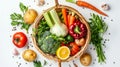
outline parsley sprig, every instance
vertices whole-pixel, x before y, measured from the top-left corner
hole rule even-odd
[[[21,25],[21,29],[25,29],[27,32],[28,34],[28,30],[30,26],[30,24],[25,23],[23,17],[24,14],[28,9],[29,8],[22,3],[19,4],[20,10],[21,10],[23,14],[14,13],[10,15],[11,21],[12,19],[11,24],[13,26],[17,26]]]

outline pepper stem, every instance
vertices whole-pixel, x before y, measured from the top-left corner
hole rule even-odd
[[[80,29],[78,25],[74,28],[74,32],[80,34],[80,32],[81,34]]]

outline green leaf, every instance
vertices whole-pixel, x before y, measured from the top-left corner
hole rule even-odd
[[[24,13],[28,10],[28,7],[24,5],[24,4],[20,2],[19,6],[21,11]]]
[[[33,61],[34,65],[34,67],[42,67],[42,65],[40,61]]]
[[[27,32],[28,34],[28,30],[30,26],[30,24],[28,24],[24,22],[23,21],[21,28],[21,29],[25,29]]]
[[[21,14],[14,13],[10,15],[10,18],[13,20],[23,20],[23,18]]]
[[[13,26],[15,26],[21,24],[21,22],[16,21],[12,21],[11,24]]]
[[[21,25],[21,29],[25,29],[27,32],[28,34],[28,30],[30,26],[30,24],[26,24],[23,19],[23,16],[22,15],[17,13],[14,13],[10,15],[11,21],[12,19],[11,25],[13,26],[17,26]],[[28,7],[27,7],[22,3],[19,4],[20,9],[23,13],[24,14],[28,9]]]

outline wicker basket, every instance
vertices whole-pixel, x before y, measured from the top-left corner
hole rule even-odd
[[[84,52],[88,46],[90,39],[90,29],[88,24],[84,18],[78,11],[73,8],[69,7],[70,6],[60,5],[58,4],[58,0],[55,0],[56,4],[56,5],[44,11],[44,12],[49,11],[54,8],[57,9],[61,8],[65,8],[70,10],[77,14],[79,17],[79,18],[83,23],[84,24],[86,25],[87,29],[86,43],[85,44],[79,52],[73,56],[72,56],[65,60],[64,61],[59,59],[55,56],[53,56],[49,54],[44,53],[38,46],[38,45],[34,36],[32,36],[33,42],[36,49],[45,57],[49,59],[54,60],[59,62],[59,67],[61,67],[61,62],[64,62],[72,60],[75,58],[80,57]],[[39,24],[39,21],[42,19],[43,15],[41,15],[43,14],[39,15],[35,21],[33,28],[37,28]],[[34,32],[33,31],[33,33],[34,33]]]

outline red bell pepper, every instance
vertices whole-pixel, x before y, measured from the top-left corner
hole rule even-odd
[[[87,34],[87,29],[85,25],[78,20],[76,20],[75,23],[72,24],[69,28],[69,33],[73,38],[78,39],[86,36]]]

